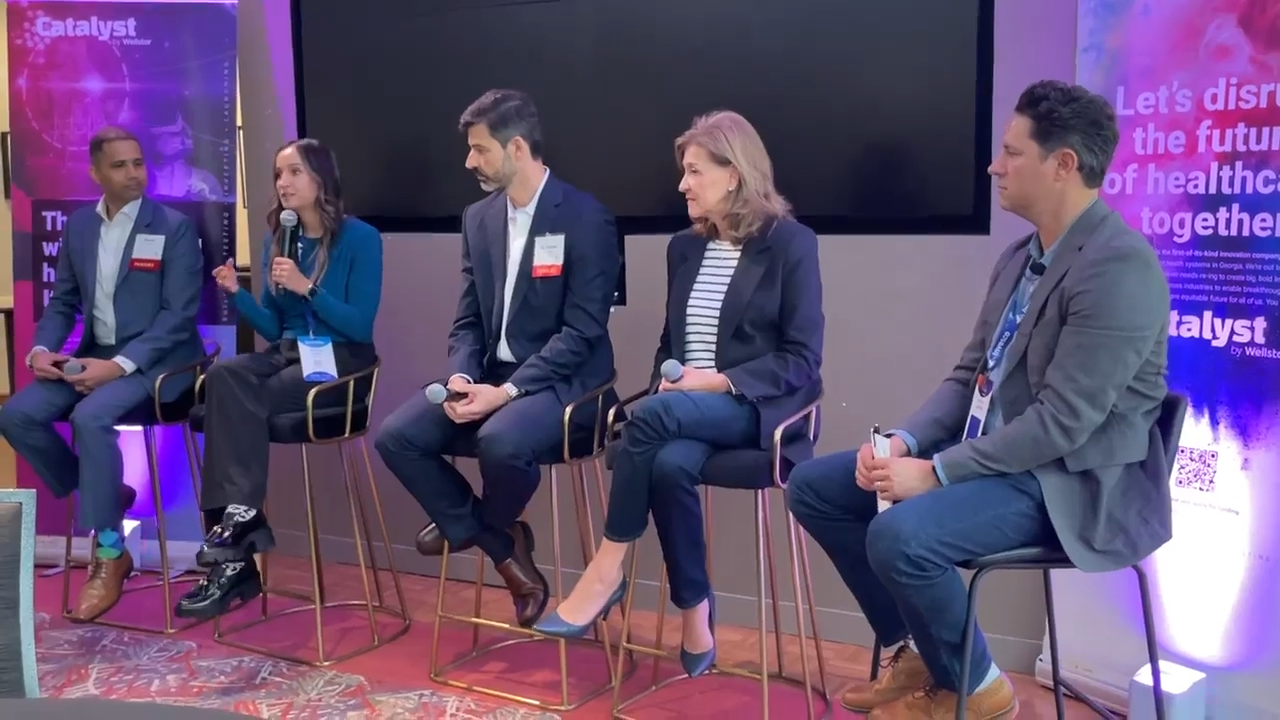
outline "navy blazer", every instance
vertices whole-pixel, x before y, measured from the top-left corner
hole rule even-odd
[[[757,406],[760,418],[760,449],[771,450],[775,426],[819,398],[822,391],[821,368],[825,326],[817,238],[813,231],[792,219],[779,220],[746,241],[720,310],[715,364],[745,400]],[[651,385],[659,381],[661,364],[670,357],[684,363],[685,327],[688,301],[707,246],[706,239],[688,230],[674,236],[667,247],[668,294],[666,320],[655,359]],[[783,454],[795,464],[812,457],[813,448],[799,425],[784,440]]]
[[[117,353],[136,365],[138,374],[153,382],[158,376],[201,358],[204,352],[196,322],[205,275],[204,259],[194,222],[182,213],[143,197],[125,246],[117,277],[114,299]],[[79,356],[94,347],[92,314],[94,302],[102,219],[93,205],[78,209],[69,216],[62,241],[52,296],[35,329],[35,346],[60,351],[81,315],[85,318],[83,336],[73,355]],[[129,268],[138,233],[164,236],[160,268],[153,271]],[[181,390],[175,380],[173,390]]]
[[[614,358],[607,326],[620,268],[614,217],[598,201],[550,174],[537,203],[513,291],[505,338],[519,367],[508,381],[527,394],[552,388],[565,406],[612,379]],[[466,375],[479,382],[498,362],[496,355],[501,327],[507,263],[507,200],[504,192],[496,192],[464,209],[462,233],[462,290],[449,341],[450,373]],[[565,237],[564,267],[560,276],[534,278],[531,273],[536,236],[564,233]]]

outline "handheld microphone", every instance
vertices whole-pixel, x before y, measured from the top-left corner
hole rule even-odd
[[[279,222],[284,231],[284,236],[282,244],[281,255],[297,262],[298,248],[297,229],[298,231],[299,217],[294,210],[285,210],[280,213]]]
[[[660,374],[663,379],[672,384],[679,382],[682,378],[684,369],[682,364],[673,358],[669,358],[662,363],[660,367]]]
[[[281,257],[285,257],[297,262],[297,231],[299,220],[298,214],[294,211],[286,209],[280,213],[279,222],[284,231],[281,247]],[[277,286],[276,291],[278,295],[284,291],[282,287]]]
[[[429,402],[436,405],[439,405],[445,402],[459,401],[467,396],[465,394],[447,388],[443,385],[439,383],[431,383],[425,389],[425,394]]]
[[[78,360],[73,358],[66,361],[62,368],[63,375],[77,375],[85,371],[83,364]]]

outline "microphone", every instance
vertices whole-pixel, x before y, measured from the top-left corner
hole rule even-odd
[[[281,257],[285,257],[297,262],[297,239],[296,234],[299,221],[298,215],[295,211],[286,209],[280,213],[279,222],[284,231],[281,247]],[[284,293],[284,288],[277,286],[276,290],[277,294]]]
[[[425,394],[429,402],[436,405],[440,405],[447,401],[458,401],[466,397],[465,394],[447,388],[443,385],[439,383],[431,383],[425,389]]]
[[[83,364],[78,360],[73,358],[66,361],[62,369],[63,375],[77,375],[85,371]]]
[[[294,210],[285,210],[280,213],[279,222],[284,231],[284,236],[280,255],[296,261],[297,257],[298,244],[296,233],[299,222],[299,216]]]
[[[1028,267],[1028,268],[1032,275],[1039,277],[1043,276],[1047,268],[1045,264],[1038,260],[1032,260]]]
[[[663,379],[672,384],[679,382],[682,378],[684,369],[681,363],[673,358],[669,358],[662,363],[660,367],[660,374]]]

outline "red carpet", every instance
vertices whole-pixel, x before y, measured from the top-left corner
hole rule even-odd
[[[432,624],[416,620],[407,635],[369,654],[322,669],[278,661],[215,643],[210,623],[167,636],[118,630],[100,625],[73,625],[61,618],[59,607],[62,578],[37,578],[36,609],[42,615],[37,638],[42,688],[46,695],[72,697],[89,695],[221,708],[253,716],[288,719],[417,718],[548,720],[561,715],[439,685],[428,678]],[[640,718],[744,718],[761,716],[759,682],[718,676],[679,683],[627,709],[629,716]],[[503,648],[473,662],[450,677],[552,702],[559,701],[559,661],[555,642],[540,641]],[[315,644],[313,614],[299,613],[264,625],[241,637],[291,653]],[[569,649],[570,697],[577,698],[605,681],[608,672],[599,648],[580,646]],[[333,653],[369,639],[363,611],[338,611],[326,616],[326,643]],[[129,593],[110,617],[116,620],[162,622],[160,590]],[[769,695],[772,718],[805,718],[805,694],[774,685]],[[470,647],[471,631],[451,622],[441,630],[442,659],[461,656]],[[610,717],[612,691],[562,717],[581,720]],[[645,660],[622,690],[628,696],[642,689],[652,676],[652,661]],[[255,603],[229,616],[234,623],[250,618],[259,606]],[[420,614],[435,598],[410,597]],[[678,675],[678,665],[666,664],[662,676]],[[84,571],[72,575],[72,592],[77,590]],[[499,638],[501,634],[482,632],[482,643]],[[853,717],[837,706],[834,717]],[[387,633],[394,626],[384,618]]]

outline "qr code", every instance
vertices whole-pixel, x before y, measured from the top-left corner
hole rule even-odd
[[[1176,487],[1193,489],[1205,492],[1213,492],[1215,488],[1215,481],[1218,463],[1218,451],[1186,447],[1178,447],[1174,479]]]

